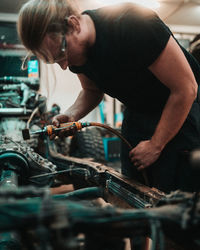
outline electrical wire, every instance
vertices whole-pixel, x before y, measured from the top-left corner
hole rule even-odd
[[[28,130],[30,126],[30,123],[32,120],[35,114],[38,112],[39,108],[40,107],[36,107],[33,111],[30,117],[27,122],[26,127]]]

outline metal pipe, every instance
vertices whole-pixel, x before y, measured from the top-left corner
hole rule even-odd
[[[0,108],[0,115],[24,115],[31,114],[32,112],[32,110],[24,108]]]

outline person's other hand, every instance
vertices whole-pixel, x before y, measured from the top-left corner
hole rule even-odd
[[[152,144],[151,140],[145,140],[147,141],[142,141],[135,147],[130,151],[129,156],[134,165],[135,166],[136,166],[139,171],[142,170],[152,164],[159,158],[161,151],[157,149],[153,143]]]

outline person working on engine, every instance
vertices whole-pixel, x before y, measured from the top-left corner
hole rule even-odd
[[[60,114],[53,118],[53,124],[57,126],[62,122],[77,121],[81,119],[98,105],[102,99],[104,93],[116,98],[126,106],[122,128],[122,135],[132,144],[133,148],[130,153],[126,146],[122,144],[122,173],[141,182],[144,181],[140,170],[146,169],[150,185],[166,192],[177,189],[190,191],[194,189],[192,181],[192,172],[185,157],[186,153],[200,146],[200,111],[198,91],[198,85],[200,81],[200,67],[190,54],[180,46],[169,29],[161,20],[155,12],[149,9],[133,3],[126,3],[108,6],[93,10],[89,10],[79,13],[68,0],[30,0],[20,10],[18,22],[18,33],[21,40],[27,50],[35,55],[46,63],[57,63],[64,71],[68,68],[79,77],[82,86],[82,90],[72,106],[68,108],[64,114]]]

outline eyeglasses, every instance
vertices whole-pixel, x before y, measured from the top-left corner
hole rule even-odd
[[[65,54],[67,46],[67,41],[65,35],[62,36],[61,47],[60,52],[58,56],[55,57],[57,58],[50,59],[50,60],[45,57],[45,63],[50,64],[56,63],[60,61],[66,57],[66,54]]]
[[[48,59],[44,52],[41,51],[37,54],[40,54],[39,58],[41,57],[44,62],[45,60],[45,63],[49,64],[53,64],[58,62],[65,58],[66,56],[65,52],[66,52],[67,45],[67,41],[65,35],[63,35],[62,38],[61,44],[60,51],[59,55],[54,58]],[[30,52],[28,52],[24,59],[22,63],[21,69],[24,70],[26,70],[28,66],[28,62],[33,54]]]
[[[66,51],[67,43],[65,35],[63,35],[62,39],[61,48],[61,52],[65,52]]]

